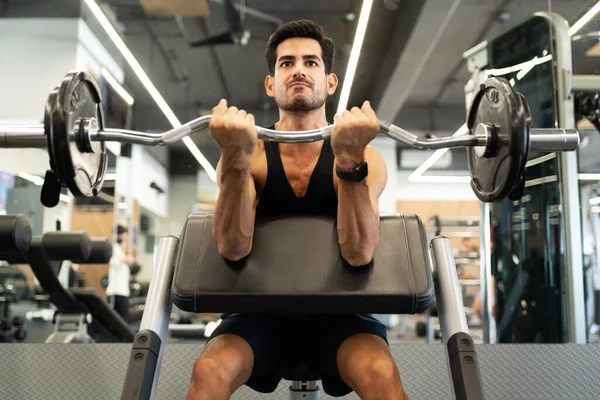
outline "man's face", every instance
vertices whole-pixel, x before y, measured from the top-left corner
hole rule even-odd
[[[268,96],[274,97],[279,108],[285,111],[311,111],[321,108],[325,103],[327,96],[333,94],[337,86],[337,77],[333,74],[325,74],[325,67],[322,57],[322,48],[317,40],[306,38],[292,38],[284,41],[278,45],[274,77],[268,75],[265,82]]]

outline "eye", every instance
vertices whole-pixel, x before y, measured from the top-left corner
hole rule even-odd
[[[291,62],[289,61],[285,61],[281,63],[280,66],[281,67],[286,67],[291,66]]]
[[[307,61],[307,66],[309,66],[313,67],[318,66],[317,62],[315,61],[309,60],[311,61]]]

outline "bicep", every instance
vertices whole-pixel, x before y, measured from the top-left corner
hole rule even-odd
[[[367,162],[369,171],[366,180],[369,187],[369,191],[371,203],[376,214],[379,215],[379,199],[387,183],[387,167],[383,158],[379,152],[374,147],[368,146],[365,150],[365,161]]]

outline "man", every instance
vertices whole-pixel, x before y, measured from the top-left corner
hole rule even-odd
[[[121,317],[126,318],[128,314],[130,290],[130,276],[131,274],[130,267],[136,263],[135,257],[126,254],[123,248],[127,238],[127,229],[121,225],[117,225],[117,236],[116,243],[113,243],[113,250],[109,265],[108,284],[106,289],[106,293],[109,303]]]
[[[221,147],[222,155],[217,168],[220,191],[213,218],[213,235],[222,256],[235,262],[251,253],[255,218],[303,214],[329,215],[336,218],[341,254],[349,264],[358,268],[370,262],[379,240],[379,222],[378,199],[385,186],[387,177],[386,166],[380,154],[367,144],[378,134],[378,119],[368,102],[336,116],[331,140],[302,144],[283,144],[258,142],[253,116],[222,101],[214,108],[209,128],[212,136]],[[332,315],[286,316],[235,314],[227,316],[213,334],[194,366],[187,399],[227,399],[243,384],[264,393],[273,392],[281,379],[280,366],[286,362],[283,353],[294,351],[307,355],[320,371],[325,392],[336,397],[354,391],[363,399],[406,399],[399,373],[387,344],[385,327],[370,315]],[[304,20],[285,24],[272,35],[265,51],[269,72],[265,82],[266,93],[275,99],[280,111],[280,118],[273,128],[277,130],[296,131],[326,127],[325,100],[337,89],[338,79],[331,71],[334,57],[334,43],[316,23]]]

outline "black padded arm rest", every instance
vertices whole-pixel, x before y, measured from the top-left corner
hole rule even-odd
[[[6,261],[7,263],[12,264],[28,264],[27,258],[26,257],[26,253],[18,252],[0,252],[0,260]]]
[[[87,260],[90,256],[91,247],[89,235],[85,231],[77,232],[49,232],[42,235],[42,245],[44,253],[49,260]]]
[[[245,259],[236,263],[226,262],[218,253],[216,244],[212,236],[212,216],[208,214],[190,214],[181,236],[172,288],[173,302],[182,310],[192,312],[254,312],[277,313],[378,313],[407,314],[423,312],[433,303],[434,292],[424,230],[420,219],[414,215],[382,216],[380,222],[380,242],[371,264],[363,267],[352,267],[341,259],[335,221],[327,218],[313,217],[293,217],[267,221],[256,221],[252,253]]]
[[[98,294],[94,289],[88,288],[72,288],[70,291],[79,302],[83,303],[92,315],[93,319],[93,323],[101,325],[101,329],[96,329],[96,331],[110,333],[110,336],[103,333],[103,337],[97,338],[98,341],[107,342],[121,341],[122,342],[133,342],[135,335],[128,325],[117,312],[113,310],[107,302],[102,298]]]
[[[23,215],[4,215],[0,217],[0,253],[21,252],[27,251],[31,242],[32,236],[32,231],[30,221]]]
[[[82,264],[105,264],[109,263],[112,256],[112,246],[110,240],[106,238],[92,238],[90,241],[90,253],[88,259],[77,259],[71,260],[75,263]]]

